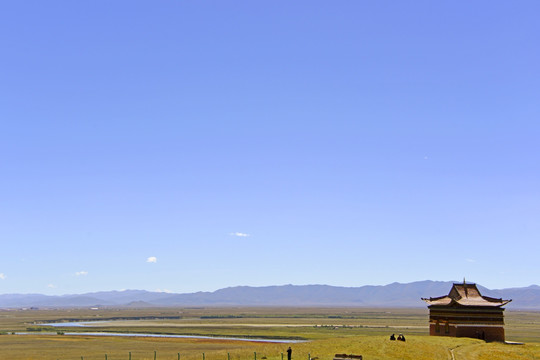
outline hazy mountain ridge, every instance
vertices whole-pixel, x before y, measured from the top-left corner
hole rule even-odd
[[[210,292],[202,292],[179,294],[139,290],[111,291],[55,296],[50,296],[39,294],[10,294],[0,295],[0,308],[43,307],[81,307],[104,306],[212,306],[347,306],[370,307],[423,307],[427,305],[420,298],[447,295],[453,282],[431,281],[427,280],[404,284],[394,283],[382,286],[342,287],[326,285],[291,285],[256,287],[245,286],[229,287]],[[514,300],[506,307],[512,309],[529,309],[540,310],[540,286],[532,285],[528,287],[491,290],[478,285],[483,295]]]

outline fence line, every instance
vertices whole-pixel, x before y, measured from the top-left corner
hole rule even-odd
[[[128,360],[132,360],[132,352],[128,352]],[[158,360],[157,357],[157,352],[155,349],[154,354],[154,360]],[[257,360],[257,352],[254,352],[253,359],[253,360]],[[227,360],[231,360],[230,354],[231,353],[227,352]],[[178,353],[177,354],[177,360],[180,360],[182,354]],[[104,360],[108,360],[108,354],[104,353]],[[306,360],[311,360],[311,355],[309,352]],[[284,360],[284,354],[285,353],[281,352],[281,360]],[[203,351],[202,356],[202,360],[206,360],[205,358],[205,354]],[[81,360],[85,360],[83,356],[80,356]],[[265,357],[261,358],[265,360]],[[59,360],[61,359],[56,359]]]

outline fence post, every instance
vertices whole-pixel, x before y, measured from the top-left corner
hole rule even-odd
[[[202,356],[203,354],[203,360],[205,360],[205,353],[203,351]]]
[[[254,354],[254,360],[257,360],[257,355],[255,351]]]
[[[230,353],[227,353],[227,360],[230,360]]]
[[[105,354],[105,360],[107,360],[107,354]]]
[[[157,351],[154,351],[154,360],[156,360],[157,356]]]
[[[282,351],[281,356],[281,360],[283,360],[283,357],[284,355]]]
[[[129,360],[131,360],[131,352],[129,352]]]
[[[311,360],[311,356],[309,352],[308,355],[308,360]]]
[[[180,360],[180,353],[176,354],[178,355],[178,360]],[[130,360],[131,360],[131,359],[130,358]]]

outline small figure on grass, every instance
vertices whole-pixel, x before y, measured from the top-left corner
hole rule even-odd
[[[395,334],[393,334],[390,336],[390,340],[395,341],[396,339]]]
[[[406,341],[404,336],[403,334],[399,334],[398,338],[397,339],[398,341],[402,341],[404,342]]]
[[[287,350],[287,359],[290,360],[291,360],[292,356],[292,350],[290,346]]]

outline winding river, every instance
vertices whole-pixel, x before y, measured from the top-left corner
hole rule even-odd
[[[255,342],[280,343],[297,343],[308,342],[305,340],[277,339],[259,338],[248,338],[234,337],[191,335],[160,334],[146,333],[130,333],[108,332],[64,332],[64,335],[77,336],[109,336],[132,337],[144,337],[167,338],[178,338],[201,339],[223,340]],[[70,322],[48,323],[44,323],[38,324],[43,326],[60,327],[89,327],[105,323],[113,322],[110,320],[106,320],[104,321],[92,321]],[[21,332],[17,335],[23,335],[36,334],[36,332]],[[54,334],[56,333],[42,332],[42,334]]]

